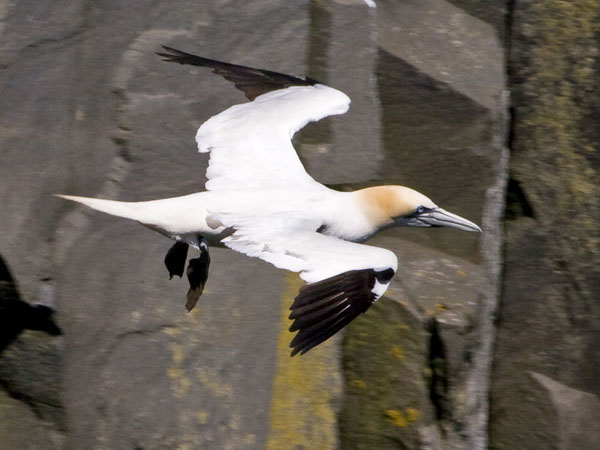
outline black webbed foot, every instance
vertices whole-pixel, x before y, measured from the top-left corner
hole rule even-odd
[[[169,272],[170,279],[172,279],[173,275],[183,276],[188,250],[189,244],[179,241],[177,241],[168,251],[164,258],[164,262]]]
[[[188,312],[193,309],[202,293],[208,277],[210,262],[210,258],[207,244],[205,239],[201,238],[199,243],[200,251],[200,258],[190,259],[187,270],[187,275],[190,285],[187,295],[187,299],[186,308]]]

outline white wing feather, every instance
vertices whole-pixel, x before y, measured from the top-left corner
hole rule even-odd
[[[211,152],[207,174],[206,190],[224,190],[312,184],[316,183],[305,170],[291,142],[293,135],[310,121],[316,121],[326,116],[345,113],[349,109],[350,100],[344,93],[324,85],[319,84],[312,86],[294,86],[261,95],[251,102],[233,106],[206,121],[198,130],[196,137],[199,151],[203,153]]]
[[[256,257],[272,264],[276,267],[300,273],[301,278],[310,284],[352,270],[372,269],[380,271],[390,268],[396,273],[398,262],[394,253],[386,249],[346,241],[312,231],[306,229],[315,229],[314,224],[309,224],[310,218],[270,217],[268,219],[240,225],[241,221],[237,218],[234,233],[221,241],[229,248],[251,257]],[[226,215],[216,215],[217,220],[225,224],[230,223]]]

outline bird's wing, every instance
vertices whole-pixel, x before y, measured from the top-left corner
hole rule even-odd
[[[254,100],[258,96],[276,90],[283,89],[292,86],[309,86],[317,84],[317,81],[306,77],[298,77],[267,70],[248,67],[215,60],[191,54],[169,47],[163,46],[164,52],[158,52],[157,54],[163,57],[165,61],[174,62],[181,64],[205,67],[213,69],[213,73],[217,74],[229,81],[234,83],[236,88],[244,92],[245,96],[250,100]]]
[[[238,226],[233,234],[222,241],[227,247],[252,257],[260,258],[279,268],[299,272],[302,279],[309,283],[301,288],[291,307],[290,319],[294,319],[289,331],[299,331],[291,342],[292,354],[304,353],[332,336],[360,314],[365,312],[386,290],[397,268],[397,259],[393,252],[380,248],[346,241],[311,231],[303,231],[298,227],[290,227],[286,220],[278,222],[276,218],[268,223]],[[219,215],[218,220],[227,225],[227,218]]]
[[[291,142],[293,135],[308,123],[332,115],[345,113],[349,109],[350,99],[344,93],[314,81],[278,73],[220,62],[166,48],[172,54],[160,53],[169,61],[204,66],[232,81],[253,101],[233,106],[209,119],[198,130],[196,137],[199,151],[203,153],[210,152],[209,166],[206,173],[208,180],[205,187],[209,190],[222,190],[312,185],[316,183],[305,170]]]

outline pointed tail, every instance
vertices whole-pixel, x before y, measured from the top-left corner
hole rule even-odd
[[[195,240],[196,234],[213,234],[218,233],[222,230],[215,230],[206,223],[207,210],[205,205],[207,192],[202,192],[183,196],[146,201],[126,202],[67,195],[56,195],[62,198],[84,204],[93,209],[112,215],[136,221],[171,238],[178,236],[193,235]],[[190,240],[189,244],[197,247],[198,243]]]
[[[77,202],[85,205],[91,208],[111,215],[138,221],[143,221],[141,216],[142,212],[138,202],[125,202],[76,196],[55,194],[58,197]]]

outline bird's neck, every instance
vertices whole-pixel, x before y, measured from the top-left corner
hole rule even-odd
[[[388,203],[384,187],[369,188],[351,192],[337,192],[329,206],[326,213],[325,233],[350,241],[360,242],[366,240],[379,230],[393,225],[393,220],[389,214],[390,205]]]

